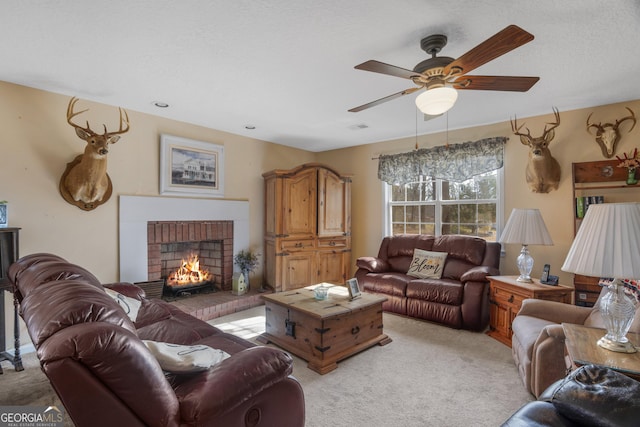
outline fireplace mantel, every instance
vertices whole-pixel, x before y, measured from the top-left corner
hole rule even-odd
[[[241,250],[249,248],[249,202],[240,200],[210,199],[199,199],[175,197],[130,196],[120,195],[119,200],[119,233],[120,281],[127,282],[142,282],[148,280],[147,221],[177,221],[214,220],[232,220],[234,224],[233,250],[235,254]]]

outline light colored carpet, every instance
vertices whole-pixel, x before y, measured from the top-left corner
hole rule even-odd
[[[338,369],[322,376],[306,367],[306,362],[294,356],[294,376],[302,383],[306,402],[306,425],[310,427],[410,426],[498,426],[520,407],[534,398],[525,390],[511,356],[511,349],[482,333],[450,329],[443,326],[386,313],[383,316],[384,330],[394,341],[385,346],[375,346],[338,363]],[[260,306],[208,322],[224,330],[255,342],[255,338],[264,331],[264,306]]]
[[[458,330],[384,313],[384,330],[394,341],[385,346],[376,346],[340,362],[337,369],[325,375],[319,375],[306,367],[306,362],[294,356],[294,375],[301,383],[306,396],[306,427],[351,427],[498,426],[522,405],[533,398],[524,388],[515,368],[509,348],[484,334]],[[25,372],[15,372],[7,362],[3,362],[4,374],[0,376],[0,405],[61,405],[41,370],[34,353],[24,355]],[[264,305],[208,322],[224,330],[255,342],[255,338],[264,331]]]

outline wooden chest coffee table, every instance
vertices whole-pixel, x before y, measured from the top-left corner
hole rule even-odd
[[[323,284],[330,288],[327,299],[320,301],[315,299],[313,290],[317,285],[286,292],[264,295],[266,314],[265,332],[258,339],[262,344],[272,342],[307,361],[309,368],[321,374],[329,372],[337,368],[337,362],[376,344],[385,345],[393,340],[383,333],[382,312],[382,304],[387,298],[363,293],[359,298],[350,301],[347,287]]]

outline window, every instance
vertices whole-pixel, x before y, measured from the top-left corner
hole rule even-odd
[[[435,235],[452,234],[460,234],[478,236],[490,241],[495,241],[502,222],[502,185],[503,168],[470,178],[463,182],[455,182],[420,176],[420,181],[403,185],[394,185],[384,184],[387,210],[385,234],[431,234]]]

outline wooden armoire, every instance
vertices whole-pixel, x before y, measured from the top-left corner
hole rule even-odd
[[[324,165],[313,163],[307,163],[290,170],[274,170],[263,174],[265,185],[265,282],[277,292],[285,291],[323,282],[343,285],[349,277],[351,266],[351,212],[350,193],[351,179]]]

